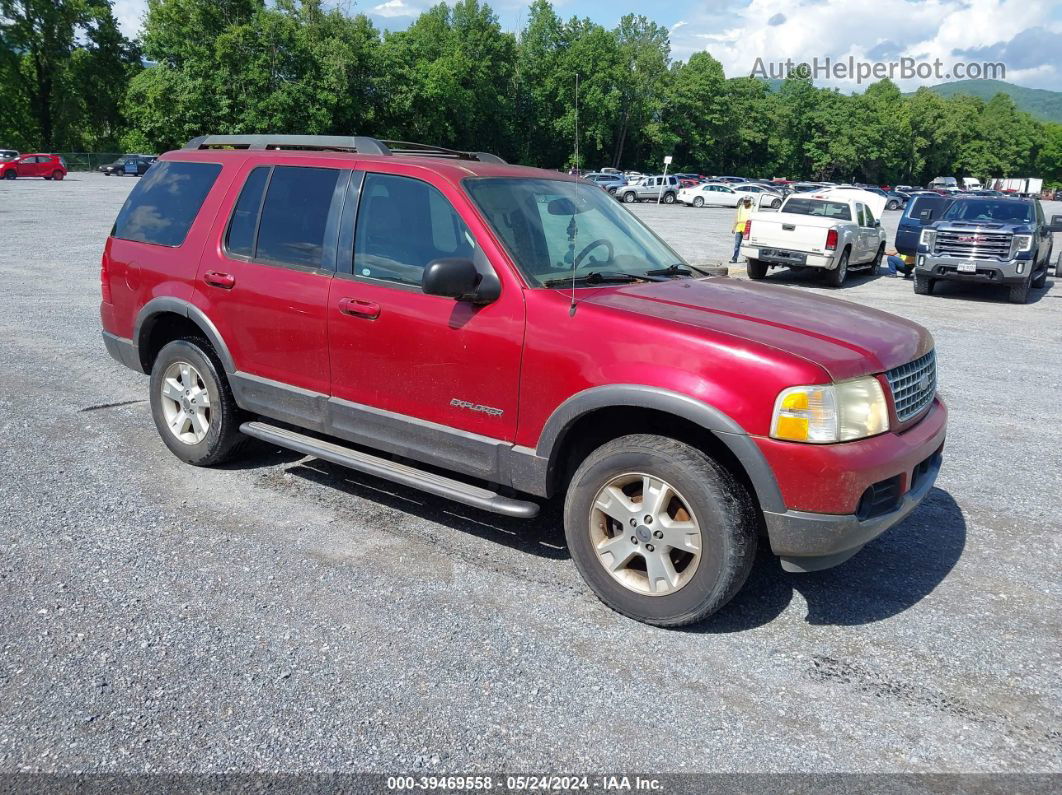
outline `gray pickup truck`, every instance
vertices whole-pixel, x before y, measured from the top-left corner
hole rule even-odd
[[[1013,303],[1027,303],[1030,287],[1039,288],[1044,285],[1050,263],[1054,232],[1062,232],[1062,216],[1055,216],[1049,225],[1039,201],[1032,198],[963,197],[956,199],[937,221],[922,228],[917,249],[914,289],[917,294],[930,295],[937,280],[952,280],[1009,287],[1009,300]]]

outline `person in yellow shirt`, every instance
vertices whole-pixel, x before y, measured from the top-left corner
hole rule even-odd
[[[753,211],[753,202],[751,197],[743,197],[738,204],[733,231],[735,236],[734,241],[734,249],[732,258],[730,262],[735,264],[738,260],[739,252],[743,237],[744,230],[746,222],[751,216]]]

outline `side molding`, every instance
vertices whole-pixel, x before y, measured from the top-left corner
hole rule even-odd
[[[236,370],[232,357],[217,328],[204,312],[189,302],[176,298],[164,296],[153,299],[143,306],[136,318],[132,340],[138,350],[146,334],[150,333],[151,328],[158,316],[164,313],[173,313],[187,318],[198,325],[208,339],[220,358],[226,373],[233,374]]]
[[[631,384],[595,387],[576,394],[560,405],[549,418],[540,436],[534,455],[538,461],[552,461],[566,434],[577,419],[595,410],[621,406],[647,408],[682,417],[710,431],[723,442],[744,468],[755,489],[762,509],[768,511],[785,511],[784,503],[773,473],[753,439],[731,418],[720,410],[687,395],[655,387]]]

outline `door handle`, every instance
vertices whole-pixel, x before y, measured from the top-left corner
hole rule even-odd
[[[235,284],[235,277],[230,274],[213,271],[207,271],[204,275],[204,282],[208,285],[225,289],[232,289]]]
[[[376,319],[380,313],[380,307],[377,303],[361,299],[357,299],[346,297],[339,300],[339,309],[341,313],[352,316],[370,319]]]

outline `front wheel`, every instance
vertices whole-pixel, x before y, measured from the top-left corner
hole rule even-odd
[[[630,435],[611,441],[587,456],[574,475],[565,500],[565,534],[574,563],[588,585],[607,606],[629,617],[656,626],[680,626],[700,621],[723,607],[743,585],[754,559],[757,541],[752,502],[744,487],[723,467],[696,448],[670,438],[653,435]]]
[[[885,244],[881,242],[874,258],[871,262],[870,265],[874,273],[876,274],[880,268],[882,260],[884,256],[885,248]]]
[[[197,466],[208,466],[221,463],[233,457],[246,438],[239,433],[240,415],[220,362],[207,341],[201,338],[187,338],[167,343],[159,353],[152,369],[150,384],[150,404],[155,425],[166,446],[181,460]]]
[[[749,278],[753,280],[761,280],[766,277],[768,270],[768,265],[763,261],[756,259],[746,259],[746,268]]]
[[[1023,282],[1009,286],[1009,292],[1008,299],[1010,303],[1019,304],[1024,304],[1028,302],[1030,287],[1030,279],[1026,278]]]
[[[1049,262],[1045,261],[1043,266],[1038,275],[1034,276],[1031,283],[1031,287],[1035,289],[1043,288],[1046,284],[1047,277],[1047,273],[1049,266]]]
[[[827,283],[832,287],[839,288],[844,284],[847,274],[849,259],[849,252],[845,249],[835,269],[826,272]]]
[[[899,205],[898,201],[893,200],[887,203],[887,210],[894,210],[898,209]]]
[[[633,192],[629,192],[623,195],[623,203],[633,203],[636,201],[636,197]]]
[[[14,180],[18,177],[14,170],[10,170],[4,173],[4,178],[8,180]]]
[[[934,280],[928,277],[916,273],[914,277],[914,293],[918,295],[931,295],[935,284]]]
[[[776,209],[780,208],[782,203],[780,199],[776,199],[771,201],[768,205],[770,209]]]

